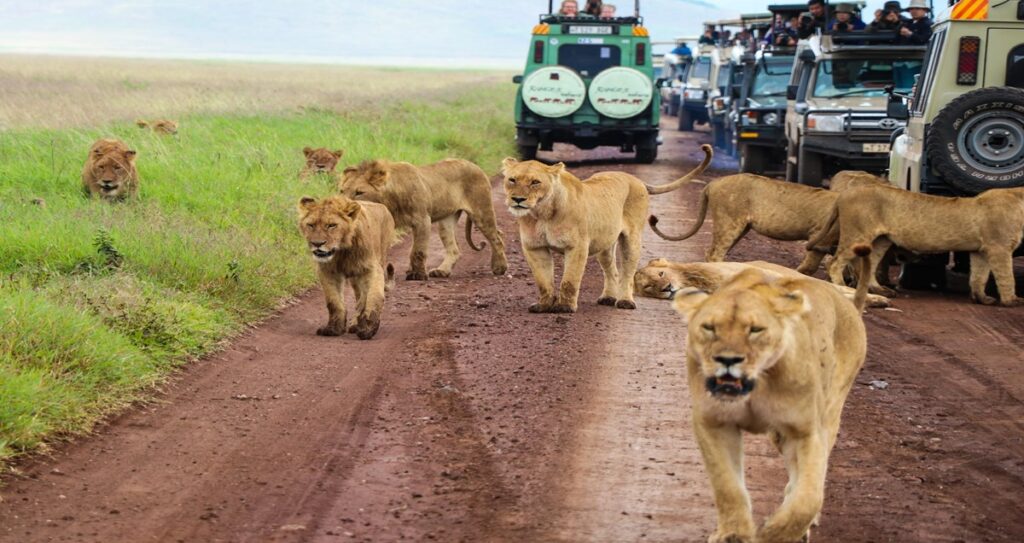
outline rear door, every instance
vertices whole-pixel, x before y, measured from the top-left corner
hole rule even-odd
[[[987,47],[985,47],[985,58],[979,69],[984,70],[981,81],[985,87],[1010,85],[1019,87],[1024,64],[1024,34],[1019,26],[1015,28],[990,28],[987,33]]]

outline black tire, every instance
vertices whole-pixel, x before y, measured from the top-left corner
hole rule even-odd
[[[927,255],[914,262],[906,262],[902,264],[899,279],[900,288],[908,290],[944,290],[947,284],[946,270],[949,259],[948,253],[941,255]]]
[[[693,131],[694,125],[694,120],[691,112],[681,107],[679,111],[678,122],[678,131]]]
[[[989,189],[1019,187],[1024,186],[1024,89],[1009,87],[989,87],[968,92],[954,99],[941,109],[932,122],[925,143],[929,163],[947,184],[966,194],[977,194]]]
[[[519,157],[523,160],[535,160],[538,150],[538,145],[517,145]]]
[[[680,100],[679,95],[675,95],[670,97],[668,104],[668,116],[676,116],[679,114],[680,106]]]
[[[819,154],[806,150],[801,144],[797,166],[796,181],[801,184],[816,187],[822,186],[823,172],[822,158]]]
[[[722,123],[711,121],[710,125],[712,136],[713,147],[722,150],[723,152],[727,150],[725,146],[725,132]]]
[[[637,146],[635,157],[636,162],[644,164],[651,164],[656,160],[658,152],[658,147],[656,145],[652,147],[643,147]]]
[[[767,167],[767,161],[770,151],[768,148],[750,145],[741,146],[740,157],[740,172],[745,173],[751,173],[763,175]]]

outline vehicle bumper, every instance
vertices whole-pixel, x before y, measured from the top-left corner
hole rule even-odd
[[[805,134],[802,139],[802,148],[808,151],[846,161],[852,166],[867,170],[881,171],[887,169],[889,161],[889,153],[864,153],[863,148],[864,144],[890,144],[890,132],[873,133],[852,135],[848,133],[838,133],[834,135],[826,135],[818,133]]]
[[[708,120],[707,106],[706,102],[702,100],[698,101],[694,100],[681,100],[681,108],[691,113],[694,119],[703,122],[707,122]]]
[[[785,135],[782,127],[777,125],[749,125],[737,127],[737,139],[740,144],[756,146],[777,147],[784,146]]]
[[[647,125],[624,125],[610,126],[587,124],[565,125],[538,123],[519,123],[517,127],[516,141],[518,145],[539,145],[542,150],[551,150],[554,143],[570,143],[582,149],[592,149],[599,146],[618,146],[631,149],[634,145],[649,146],[651,142],[657,140],[658,128]]]

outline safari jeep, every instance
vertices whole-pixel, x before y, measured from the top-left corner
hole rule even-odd
[[[1024,186],[1024,6],[1018,2],[995,2],[989,5],[988,0],[961,0],[953,5],[948,18],[937,23],[925,55],[924,67],[907,105],[896,98],[888,104],[890,117],[907,120],[906,128],[895,136],[889,161],[888,179],[894,186],[916,192],[950,196],[975,195],[989,189]],[[899,283],[906,288],[944,288],[949,255],[928,255],[903,265]],[[954,270],[965,272],[969,269],[967,255],[956,254]],[[1024,254],[1019,247],[1015,255]]]
[[[743,49],[735,46],[730,52],[730,56],[718,67],[715,86],[710,90],[707,105],[709,121],[711,127],[713,146],[730,155],[733,154],[734,132],[734,99],[739,96],[738,86],[742,84],[745,65],[742,59]]]
[[[739,164],[741,172],[759,174],[769,171],[781,171],[785,163],[786,140],[782,124],[786,111],[786,90],[793,66],[795,48],[789,47],[767,46],[756,54],[746,74],[738,109],[739,124],[737,138],[739,146]]]
[[[625,152],[635,151],[638,162],[652,163],[657,155],[660,114],[660,93],[655,84],[648,32],[638,15],[608,19],[598,19],[582,14],[576,17],[542,14],[539,25],[534,26],[524,73],[512,80],[519,85],[515,106],[516,140],[520,155],[525,159],[535,158],[538,149],[551,150],[556,142],[570,143],[581,149],[591,149],[601,146],[616,146]]]
[[[895,33],[846,32],[841,34],[813,36],[798,43],[796,58],[787,90],[787,108],[785,120],[785,134],[787,139],[786,180],[819,187],[823,178],[842,169],[856,169],[882,173],[887,168],[892,132],[905,123],[887,115],[887,86],[894,86],[898,92],[909,92],[921,67],[925,46],[895,44]]]
[[[686,82],[683,87],[678,119],[678,131],[692,131],[695,124],[704,124],[709,121],[706,107],[708,95],[715,77],[717,65],[716,59],[719,58],[718,48],[713,45],[703,44],[698,47],[697,53],[690,68]]]
[[[662,82],[660,89],[662,113],[669,116],[677,116],[680,107],[682,88],[685,84],[690,67],[693,61],[693,57],[689,55],[678,55],[671,53],[665,53],[661,58],[661,72],[659,78]],[[685,43],[684,39],[666,43],[673,46],[681,43]]]

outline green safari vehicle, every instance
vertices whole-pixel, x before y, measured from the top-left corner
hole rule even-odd
[[[524,73],[512,79],[519,85],[515,106],[516,142],[522,159],[534,159],[538,150],[551,150],[556,142],[570,143],[581,149],[593,149],[599,146],[617,146],[624,152],[635,152],[637,161],[649,164],[656,159],[659,142],[658,129],[660,118],[660,81],[655,82],[648,31],[643,25],[637,0],[634,15],[604,19],[581,14],[571,17],[553,13],[553,1],[549,0],[548,11],[533,29]]]

